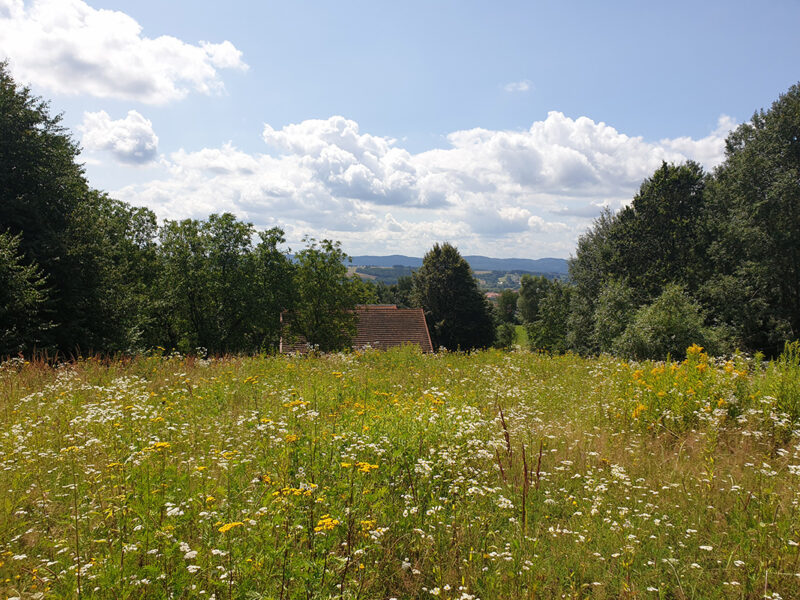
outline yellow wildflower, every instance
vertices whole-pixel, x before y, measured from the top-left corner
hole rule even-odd
[[[704,348],[703,347],[696,344],[692,344],[687,350],[687,355],[690,356],[695,356],[701,354]]]
[[[335,526],[340,523],[337,519],[331,518],[329,514],[324,514],[319,520],[317,524],[314,528],[314,532],[328,531],[333,530]]]
[[[221,533],[225,533],[237,527],[244,525],[244,523],[242,522],[233,522],[222,525],[218,530]]]

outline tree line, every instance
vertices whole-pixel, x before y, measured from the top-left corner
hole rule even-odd
[[[692,161],[677,165],[664,163],[642,185],[630,204],[615,214],[606,209],[579,240],[575,255],[569,262],[569,282],[527,277],[522,281],[515,316],[526,325],[531,347],[557,352],[573,351],[585,354],[611,353],[636,359],[682,357],[690,344],[699,343],[715,354],[739,350],[775,355],[782,350],[785,342],[800,337],[800,85],[794,85],[767,109],[756,112],[751,121],[736,128],[725,140],[725,161],[710,174]]]
[[[451,244],[434,245],[418,271],[389,287],[347,276],[346,255],[337,241],[305,239],[305,247],[291,257],[280,228],[261,231],[229,214],[159,223],[154,212],[118,201],[89,187],[78,159],[79,148],[46,103],[12,81],[5,64],[0,63],[0,357],[43,350],[73,355],[91,352],[137,352],[158,347],[194,353],[200,347],[212,353],[275,351],[282,334],[291,333],[326,351],[347,346],[355,327],[354,305],[377,302],[424,308],[434,346],[465,350],[492,345],[508,346],[515,340],[515,323],[524,323],[531,347],[554,352],[611,353],[637,358],[679,357],[694,342],[715,353],[738,349],[775,354],[800,331],[800,89],[797,85],[728,136],[724,163],[708,174],[697,163],[663,164],[642,186],[629,205],[615,214],[606,210],[580,239],[565,282],[526,275],[518,293],[506,290],[492,308],[479,290],[468,264]]]
[[[438,273],[429,260],[418,275],[396,286],[375,286],[347,274],[346,255],[337,241],[305,239],[305,247],[291,256],[284,246],[284,232],[278,228],[261,231],[229,214],[211,215],[205,219],[166,220],[159,224],[154,212],[118,201],[89,187],[78,159],[79,148],[45,102],[33,96],[28,88],[16,86],[5,64],[0,63],[0,357],[43,351],[69,356],[91,353],[133,353],[159,347],[184,352],[232,353],[276,351],[281,337],[301,338],[324,352],[348,346],[355,329],[354,307],[359,303],[384,302],[425,307],[436,347],[469,348],[491,344],[494,334],[487,305],[465,262],[451,245],[437,246],[431,251],[449,274]],[[456,300],[446,300],[447,289],[459,294]],[[465,303],[479,314],[466,314]]]

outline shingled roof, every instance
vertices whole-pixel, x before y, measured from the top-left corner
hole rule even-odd
[[[409,343],[418,345],[424,353],[434,352],[423,310],[419,308],[415,309],[400,309],[395,305],[361,305],[356,307],[355,311],[358,317],[356,334],[352,341],[351,348],[360,349],[367,347],[384,350],[393,347]],[[286,353],[298,352],[303,353],[308,351],[308,345],[302,338],[291,342],[281,341],[281,352]]]
[[[383,350],[408,343],[417,344],[423,352],[434,352],[423,310],[419,308],[415,309],[399,309],[394,305],[363,305],[356,308],[358,319],[356,336],[353,340],[352,346],[357,349],[367,346]]]

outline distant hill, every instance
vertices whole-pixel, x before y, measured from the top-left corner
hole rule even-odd
[[[566,259],[554,258],[529,259],[515,258],[493,258],[476,255],[463,256],[474,271],[524,271],[534,273],[550,273],[566,275],[568,271]],[[352,257],[352,265],[359,266],[393,267],[398,266],[418,268],[422,265],[422,258],[399,255],[379,256],[364,255]]]

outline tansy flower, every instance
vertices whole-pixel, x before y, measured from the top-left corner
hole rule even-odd
[[[225,533],[239,526],[241,526],[245,524],[242,522],[233,522],[222,525],[218,530],[221,533]]]
[[[333,530],[335,526],[341,523],[336,519],[331,518],[329,514],[324,514],[319,520],[317,524],[314,528],[314,532],[328,531]]]

